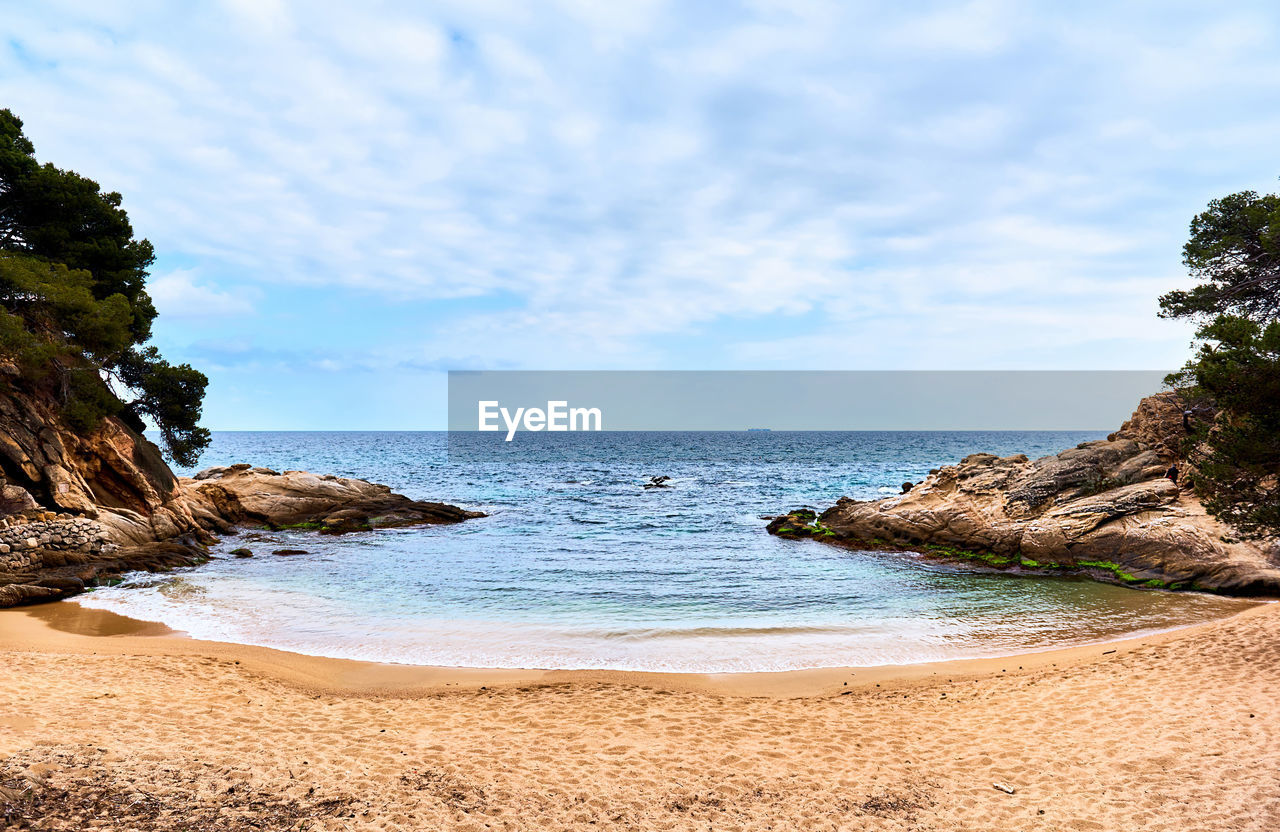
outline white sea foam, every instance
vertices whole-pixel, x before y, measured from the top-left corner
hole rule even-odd
[[[183,580],[198,591],[166,592],[164,586],[104,588],[75,599],[83,606],[111,611],[142,620],[157,621],[196,638],[276,648],[316,656],[429,666],[546,669],[605,669],[660,672],[765,672],[827,667],[864,667],[995,656],[1171,628],[1172,622],[1123,633],[1084,632],[1026,643],[1016,639],[983,637],[956,628],[948,635],[933,622],[891,619],[861,624],[789,625],[722,622],[620,627],[558,626],[553,622],[389,618],[370,611],[366,617],[307,593],[188,576]]]

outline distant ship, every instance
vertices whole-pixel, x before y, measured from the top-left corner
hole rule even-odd
[[[772,428],[748,428],[746,432],[770,432]]]

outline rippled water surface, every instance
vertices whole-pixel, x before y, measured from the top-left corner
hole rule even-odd
[[[171,576],[138,575],[124,585],[82,596],[80,603],[166,624],[198,637],[270,646],[321,655],[434,665],[557,668],[605,668],[711,672],[904,663],[1028,650],[1177,626],[1227,614],[1245,604],[1209,596],[1136,591],[1084,581],[965,573],[900,554],[853,552],[813,542],[780,540],[765,534],[763,516],[804,505],[826,507],[842,495],[873,499],[971,452],[1049,454],[1103,434],[1074,432],[521,434],[508,444],[492,433],[455,437],[452,449],[444,433],[218,432],[202,466],[248,461],[280,470],[303,469],[381,481],[415,498],[446,500],[491,514],[456,526],[411,528],[329,537],[309,532],[248,532],[222,541],[218,553],[248,545],[254,559],[224,558]],[[670,488],[645,490],[642,483],[658,473],[672,477]],[[307,555],[277,557],[269,552],[282,547],[307,549]]]

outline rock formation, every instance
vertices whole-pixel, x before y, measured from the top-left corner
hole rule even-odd
[[[82,436],[64,423],[59,402],[48,390],[25,388],[0,362],[0,380],[13,379],[0,385],[0,472],[5,516],[31,511],[56,512],[93,519],[106,528],[113,543],[136,544],[176,537],[199,528],[179,493],[178,481],[165,463],[157,447],[115,418],[104,419],[93,432]]]
[[[1175,393],[1168,392],[1145,398],[1129,421],[1105,440],[1094,441],[1032,462],[1022,455],[1003,457],[978,452],[937,471],[899,495],[871,502],[843,498],[821,514],[803,510],[772,520],[768,531],[779,536],[808,537],[859,548],[897,548],[982,567],[1046,573],[1082,573],[1098,579],[1148,587],[1201,589],[1241,595],[1280,595],[1280,541],[1253,542],[1236,539],[1231,530],[1208,515],[1190,488],[1182,487],[1165,477],[1171,466],[1186,466],[1177,457],[1184,432],[1181,403]]]
[[[414,501],[395,493],[387,486],[361,480],[297,471],[279,472],[242,463],[232,466],[206,469],[191,479],[180,479],[181,490],[195,518],[207,527],[216,528],[219,524],[248,522],[269,527],[292,527],[311,528],[330,534],[406,525],[454,523],[484,515],[443,503]]]
[[[291,471],[282,473],[243,464],[207,470],[190,479],[175,477],[155,445],[116,418],[107,418],[85,436],[67,427],[55,396],[44,390],[26,388],[0,361],[0,607],[64,597],[133,570],[155,571],[205,562],[214,533],[227,533],[240,523],[275,528],[287,526],[337,533],[400,525],[453,523],[483,515],[446,504],[415,501],[367,481]]]

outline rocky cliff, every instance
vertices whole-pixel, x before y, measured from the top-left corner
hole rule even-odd
[[[115,418],[103,419],[96,429],[83,436],[65,423],[59,401],[50,391],[26,386],[0,364],[0,378],[9,382],[0,385],[0,512],[7,516],[30,512],[58,512],[94,519],[108,530],[112,540],[120,544],[140,543],[175,537],[199,529],[180,495],[178,480],[165,463],[157,447]]]
[[[175,477],[155,445],[116,418],[104,418],[93,431],[83,434],[69,428],[55,394],[23,383],[0,362],[0,607],[66,597],[131,570],[163,570],[204,562],[215,534],[232,531],[236,525],[291,526],[337,533],[419,523],[453,523],[483,515],[441,503],[414,501],[384,486],[359,480],[292,471],[281,473],[244,464],[208,470],[191,479]]]
[[[852,547],[907,549],[932,557],[988,568],[1037,573],[1080,573],[1102,580],[1149,587],[1202,589],[1242,595],[1280,595],[1280,541],[1244,542],[1207,514],[1192,490],[1165,477],[1171,466],[1186,467],[1177,457],[1184,432],[1181,403],[1174,392],[1144,398],[1128,423],[1104,440],[1087,442],[1058,454],[1032,461],[1021,455],[1002,458],[980,452],[936,471],[900,495],[871,502],[843,498],[821,514],[802,510],[772,520],[768,531],[783,537],[808,537]]]

